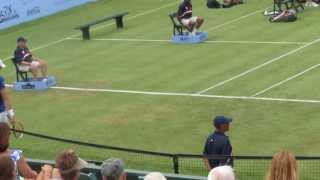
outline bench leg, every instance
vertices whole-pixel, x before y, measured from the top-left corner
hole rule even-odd
[[[114,18],[116,19],[116,22],[117,28],[123,28],[124,24],[123,26],[123,16],[118,17]]]
[[[90,40],[90,30],[88,26],[87,28],[85,28],[81,29],[82,33],[83,40]]]

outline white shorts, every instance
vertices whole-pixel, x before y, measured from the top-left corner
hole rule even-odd
[[[190,22],[191,23],[195,24],[197,21],[198,17],[197,16],[193,16],[193,17],[186,19],[187,18],[181,19],[182,26],[183,25],[187,27],[189,27]]]
[[[18,67],[20,71],[26,72],[30,71],[31,67],[34,66],[38,66],[41,64],[37,61],[33,61],[32,60],[31,65],[19,65]]]

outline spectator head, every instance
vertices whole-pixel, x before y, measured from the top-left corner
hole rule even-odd
[[[6,152],[9,147],[9,143],[10,135],[11,133],[10,128],[8,124],[3,122],[0,122],[0,153]]]
[[[223,116],[216,116],[213,121],[213,124],[217,130],[224,132],[228,131],[230,126],[231,121],[232,123],[232,118],[230,118]]]
[[[23,37],[18,37],[17,40],[17,45],[21,48],[22,48],[26,47],[27,41],[28,40]]]
[[[148,174],[144,177],[144,180],[168,180],[166,178],[162,173],[158,172],[152,172]]]
[[[125,180],[126,178],[126,174],[124,170],[125,166],[124,162],[122,160],[118,159],[110,158],[112,159],[105,160],[101,166],[101,173],[103,177],[104,180]]]
[[[15,168],[14,164],[9,155],[0,155],[0,179],[3,180],[14,180],[16,178],[15,175]]]
[[[235,180],[235,177],[233,169],[231,166],[220,166],[218,167],[217,167],[211,170],[208,176],[208,180]]]
[[[61,178],[64,180],[75,180],[79,178],[80,174],[80,170],[88,166],[88,163],[80,158],[78,156],[75,152],[74,150],[68,150],[61,152],[56,158],[56,167],[58,168],[61,175]]]
[[[294,154],[286,150],[281,150],[280,152],[276,153],[273,157],[272,161],[271,166],[267,175],[267,180],[297,180],[298,178],[298,166]]]

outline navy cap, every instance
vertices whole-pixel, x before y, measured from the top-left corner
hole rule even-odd
[[[23,37],[19,37],[17,40],[17,42],[28,42],[26,41],[28,40]]]
[[[213,121],[214,126],[218,126],[224,124],[228,124],[232,122],[232,118],[230,118],[223,116],[216,116]]]

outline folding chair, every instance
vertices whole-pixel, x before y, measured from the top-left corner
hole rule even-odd
[[[15,58],[13,58],[11,59],[15,67],[16,71],[16,78],[17,82],[23,81],[27,81],[29,80],[28,75],[28,71],[21,71],[19,68]]]
[[[178,21],[177,17],[177,13],[175,12],[170,14],[169,15],[169,16],[173,24],[173,35],[182,35],[183,33],[184,25],[183,27],[179,21]]]

